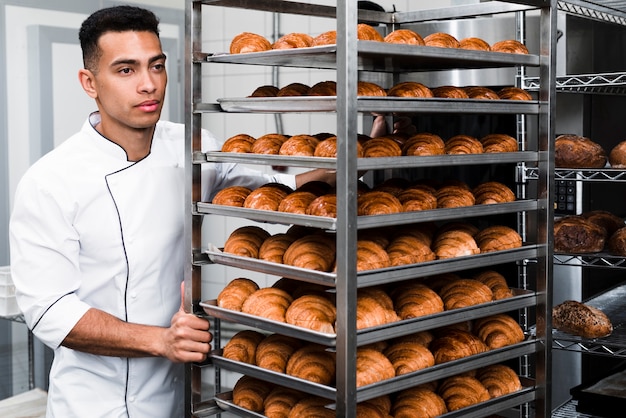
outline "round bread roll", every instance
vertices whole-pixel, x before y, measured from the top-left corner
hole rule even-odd
[[[325,32],[313,38],[312,45],[312,46],[316,46],[331,45],[336,44],[336,30],[331,30],[326,32]]]
[[[221,151],[224,152],[249,153],[252,152],[252,146],[256,140],[255,138],[249,135],[245,134],[237,134],[227,139],[222,146]]]
[[[609,236],[607,243],[607,247],[609,252],[614,255],[622,256],[626,256],[626,227],[622,227]]]
[[[434,97],[441,98],[464,99],[470,98],[469,97],[466,92],[461,88],[453,86],[441,86],[431,89]]]
[[[402,155],[409,156],[441,155],[445,153],[445,143],[438,135],[430,133],[419,133],[407,139],[402,148]]]
[[[391,32],[384,37],[384,42],[398,44],[418,45],[421,46],[425,45],[423,38],[417,33],[409,29],[398,29]]]
[[[315,149],[319,142],[318,139],[310,135],[301,134],[292,136],[282,144],[279,151],[279,155],[294,156],[314,156]]]
[[[233,254],[244,257],[258,258],[258,252],[261,245],[270,235],[268,232],[260,227],[253,225],[247,225],[238,228],[231,233],[225,243],[223,252]]]
[[[387,96],[387,91],[375,83],[362,81],[357,81],[357,96],[383,97]]]
[[[447,154],[483,154],[483,147],[481,142],[476,138],[472,136],[468,135],[455,135],[447,140],[445,144],[444,152]]]
[[[497,181],[490,181],[482,183],[475,187],[472,191],[475,197],[475,204],[495,204],[515,201],[516,199],[515,195],[509,187]]]
[[[459,40],[459,48],[464,49],[482,51],[490,51],[491,49],[490,44],[480,38],[474,37],[470,37]]]
[[[496,92],[501,100],[513,100],[528,101],[532,100],[532,96],[526,91],[520,88],[514,87],[506,87]]]
[[[303,33],[289,33],[279,38],[272,46],[273,49],[284,49],[303,48],[312,46],[313,37],[307,34]]]
[[[424,37],[424,42],[426,46],[438,47],[447,48],[460,48],[460,43],[456,38],[449,34],[441,32],[437,32]]]
[[[251,95],[248,97],[276,97],[277,93],[278,93],[279,89],[278,87],[271,85],[265,85],[259,87],[255,89]]]
[[[480,139],[480,141],[483,146],[483,153],[514,152],[518,151],[518,144],[516,139],[508,135],[504,134],[488,134]]]
[[[250,295],[259,290],[259,286],[253,280],[246,278],[237,278],[232,280],[222,289],[217,298],[217,305],[222,308],[236,311],[240,311],[244,302]]]
[[[230,45],[230,53],[235,54],[266,51],[272,49],[271,43],[264,37],[255,33],[243,32],[233,38]]]
[[[609,154],[609,161],[611,168],[626,168],[626,141],[622,141],[612,148]]]
[[[555,166],[558,168],[602,168],[606,165],[607,159],[605,151],[601,145],[586,137],[570,134],[558,136],[555,141]]]
[[[516,40],[504,40],[494,43],[491,47],[491,51],[496,52],[510,53],[519,54],[528,54],[529,52],[526,46],[522,43]]]
[[[312,86],[308,92],[309,96],[337,96],[337,83],[334,81],[323,81],[317,83]]]
[[[395,85],[387,92],[387,96],[402,97],[427,98],[434,98],[432,91],[427,87],[421,83],[417,82],[409,81],[405,81],[407,82],[402,82]]]
[[[481,253],[484,253],[509,249],[518,248],[522,246],[522,239],[518,232],[509,227],[501,225],[495,225],[483,229],[477,233],[474,237]]]
[[[474,99],[499,100],[500,98],[496,92],[488,88],[479,86],[469,86],[464,88],[464,90],[467,94],[469,98]]]
[[[278,91],[276,95],[277,97],[298,96],[306,96],[310,90],[310,86],[302,83],[294,82],[283,87]]]
[[[290,187],[279,183],[268,183],[250,192],[246,198],[243,207],[245,208],[261,210],[277,211],[282,200],[293,191]]]
[[[384,40],[383,36],[373,27],[367,24],[363,23],[359,23],[357,26],[357,38],[360,40],[372,41],[383,42]]]
[[[256,154],[271,155],[278,155],[282,144],[289,138],[285,135],[274,133],[270,133],[257,138],[252,145],[251,152]]]
[[[312,200],[307,207],[304,213],[308,215],[336,218],[337,216],[337,199],[336,194],[332,193],[319,196]]]
[[[553,232],[554,234],[554,251],[564,253],[588,253],[601,252],[604,248],[606,241],[606,231],[603,227],[580,216],[570,215],[559,219],[554,222]]]
[[[378,215],[398,213],[404,211],[399,199],[390,193],[381,191],[370,191],[362,194],[357,197],[357,212],[358,216]]]
[[[246,197],[252,192],[249,188],[241,186],[232,186],[218,191],[212,200],[212,204],[219,205],[238,207],[243,207]]]

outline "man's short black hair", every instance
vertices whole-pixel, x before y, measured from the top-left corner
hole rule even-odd
[[[159,20],[154,13],[146,9],[132,6],[123,5],[98,10],[91,15],[83,22],[79,31],[79,38],[82,50],[84,67],[95,72],[100,53],[98,45],[98,41],[103,34],[109,32],[142,31],[154,32],[159,37]]]

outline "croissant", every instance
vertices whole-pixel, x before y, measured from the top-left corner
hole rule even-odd
[[[285,322],[285,315],[287,310],[293,299],[288,293],[280,289],[269,287],[260,289],[248,297],[244,302],[241,311],[245,313],[258,316],[280,322]]]
[[[382,136],[369,139],[363,145],[363,157],[369,158],[384,157],[393,157],[402,155],[402,150],[399,144],[391,138],[387,136]]]
[[[370,191],[362,194],[357,197],[357,213],[359,216],[376,215],[399,213],[403,211],[402,203],[396,197],[389,193],[381,191]]]
[[[266,369],[281,373],[285,373],[287,363],[289,358],[296,350],[302,346],[302,342],[292,337],[279,334],[270,334],[257,344],[255,358],[255,364],[260,367]]]
[[[258,285],[252,280],[245,278],[236,278],[231,281],[222,289],[217,298],[217,305],[222,308],[238,311],[241,311],[243,303],[250,295],[259,289]]]
[[[427,347],[417,342],[401,342],[393,344],[382,353],[390,360],[394,367],[396,376],[413,372],[435,365],[434,357]]]
[[[375,403],[370,400],[361,402],[356,405],[356,409],[357,417],[362,418],[392,418],[388,411],[383,410],[379,405]]]
[[[334,238],[330,236],[322,234],[313,234],[299,238],[290,245],[283,257],[283,263],[292,266],[326,272],[331,272],[334,266],[336,249],[336,243]]]
[[[291,188],[285,185],[277,183],[268,183],[252,191],[245,199],[243,207],[246,208],[262,210],[277,211],[281,201],[289,194],[294,191]]]
[[[283,263],[283,255],[286,250],[296,238],[295,236],[285,233],[278,233],[268,238],[260,245],[258,259],[281,264]]]
[[[233,388],[233,403],[238,406],[253,412],[262,412],[263,408],[264,400],[270,392],[273,386],[263,381],[247,375],[244,375],[236,382]]]
[[[515,194],[513,192],[508,186],[496,181],[490,181],[488,182],[482,183],[475,187],[472,191],[475,197],[475,204],[493,204],[511,202],[516,200]]]
[[[223,189],[216,193],[212,200],[212,204],[220,205],[238,207],[243,207],[244,201],[251,191],[249,188],[241,186],[232,186]]]
[[[270,391],[264,401],[264,415],[268,418],[287,418],[290,412],[299,401],[304,398],[304,393],[294,389],[277,386]]]
[[[319,142],[318,139],[310,135],[303,135],[295,135],[291,137],[282,144],[279,151],[279,155],[300,156],[314,156],[315,149]]]
[[[359,23],[357,26],[357,38],[360,40],[365,40],[372,41],[383,42],[384,39],[380,33],[370,25],[363,23]]]
[[[429,133],[419,133],[409,138],[405,143],[402,149],[402,155],[412,156],[441,155],[445,153],[445,143],[438,135]]]
[[[236,361],[256,365],[256,355],[257,347],[261,341],[265,338],[265,335],[255,330],[244,330],[236,333],[223,348],[223,357]]]
[[[287,85],[279,89],[276,95],[277,97],[300,96],[306,96],[310,90],[310,86],[299,82],[295,82]]]
[[[474,279],[478,280],[489,287],[492,291],[495,300],[505,299],[513,296],[513,293],[503,275],[493,270],[485,270],[474,275]]]
[[[458,279],[442,287],[439,294],[443,301],[446,310],[456,309],[489,302],[493,300],[493,294],[490,288],[477,280],[471,279]]]
[[[391,32],[384,37],[384,42],[398,44],[418,45],[422,46],[425,45],[423,38],[417,33],[409,29],[398,29]]]
[[[376,297],[371,294],[360,292],[357,298],[356,329],[362,329],[387,324],[398,320],[398,316],[394,310],[393,305],[389,306],[389,303],[385,304],[385,301],[379,301]]]
[[[333,383],[335,379],[335,354],[325,349],[325,347],[315,344],[309,344],[300,348],[293,353],[287,362],[286,371],[288,375],[324,385],[329,385]]]
[[[299,297],[292,302],[286,312],[285,319],[287,323],[316,331],[323,333],[331,334],[335,334],[336,306],[325,297],[317,294],[307,294]]]
[[[257,140],[253,137],[246,134],[237,134],[227,139],[222,146],[221,151],[224,152],[247,153],[251,153],[253,143]]]
[[[375,83],[362,81],[357,81],[357,96],[364,96],[383,97],[387,96],[387,91]]]
[[[445,401],[448,411],[454,411],[489,400],[490,396],[486,388],[481,384],[479,380],[474,377],[466,375],[458,375],[447,378],[442,382],[438,391],[440,395]]]
[[[433,244],[433,249],[438,259],[444,259],[479,254],[481,251],[473,237],[469,233],[462,230],[451,230],[438,234],[435,238]]]
[[[483,153],[483,147],[481,142],[477,138],[467,135],[455,135],[447,140],[445,143],[444,153],[449,154],[479,154]]]
[[[392,266],[397,266],[409,264],[413,264],[427,261],[431,261],[436,258],[435,254],[431,249],[427,240],[408,233],[394,237],[386,249]]]
[[[253,91],[249,97],[276,97],[277,94],[279,90],[279,88],[275,86],[271,85],[264,85],[258,87]]]
[[[488,88],[479,86],[470,86],[466,87],[463,87],[468,96],[472,99],[479,99],[496,100],[501,99],[496,92]]]
[[[490,49],[495,52],[499,52],[519,54],[528,54],[529,52],[526,46],[522,43],[516,40],[505,40],[494,43]]]
[[[258,252],[261,245],[271,234],[260,227],[252,225],[248,225],[236,229],[236,230],[231,233],[224,246],[223,253],[229,253],[244,257],[258,258]]]
[[[482,39],[475,37],[470,37],[459,40],[459,47],[462,49],[474,50],[483,51],[490,51],[491,49],[490,45]]]
[[[323,33],[315,37],[314,38],[312,42],[312,46],[319,46],[336,44],[336,30],[332,30]]]
[[[448,412],[445,402],[438,394],[431,390],[421,386],[405,389],[398,393],[392,411],[394,418],[436,418]]]
[[[289,138],[285,135],[274,133],[270,134],[266,134],[256,139],[251,148],[251,152],[256,154],[271,155],[278,155],[281,145]]]
[[[318,397],[307,396],[297,402],[290,412],[287,418],[299,418],[303,417],[320,418],[335,418],[336,414],[335,411],[326,407],[330,403],[329,400]]]
[[[505,314],[498,314],[487,317],[481,318],[474,321],[474,333],[491,349],[495,349],[518,343],[524,341],[524,334],[519,324],[511,317]]]
[[[517,248],[522,247],[522,239],[518,232],[508,226],[496,225],[485,228],[477,233],[474,238],[482,253]]]
[[[484,154],[485,153],[512,152],[518,151],[518,147],[517,140],[509,135],[503,134],[489,134],[479,139],[482,145]]]
[[[235,36],[232,40],[230,46],[230,53],[235,54],[266,51],[271,49],[271,43],[264,37],[254,33],[244,32]]]
[[[494,364],[477,370],[476,377],[488,391],[491,398],[495,398],[501,396],[521,390],[522,386],[518,374],[511,368],[503,364]]]
[[[469,97],[466,92],[461,88],[453,86],[442,86],[431,89],[434,97],[441,98],[464,99],[470,98]]]
[[[311,87],[308,93],[309,96],[337,96],[337,83],[334,81],[323,81],[317,83]]]
[[[432,92],[429,88],[422,84],[418,82],[406,81],[407,82],[402,82],[395,85],[387,92],[388,96],[402,97],[406,97],[429,98],[434,97]]]
[[[489,351],[487,345],[478,337],[469,332],[458,329],[446,329],[441,335],[435,338],[428,347],[433,354],[435,360],[435,364],[440,364]]]
[[[513,87],[505,87],[498,91],[497,93],[500,99],[505,100],[532,100],[532,96],[527,92],[521,88]]]
[[[364,240],[357,240],[357,271],[361,271],[391,267],[391,261],[389,255],[382,246],[374,241]]]
[[[424,41],[426,46],[438,47],[449,48],[459,48],[460,46],[459,41],[453,36],[446,33],[438,32],[424,37]]]
[[[471,190],[461,186],[455,185],[450,185],[444,186],[436,190],[435,195],[437,202],[437,208],[450,208],[472,206],[475,204],[475,197]]]
[[[395,377],[395,370],[389,359],[379,351],[366,348],[358,348],[356,355],[356,386],[361,387]]]
[[[281,200],[277,209],[280,212],[300,214],[305,214],[306,210],[309,205],[317,196],[311,192],[305,191],[296,191],[286,196]]]
[[[305,214],[309,215],[336,218],[337,214],[337,198],[335,194],[327,194],[317,197],[311,201],[305,210]]]
[[[415,188],[409,188],[399,193],[397,197],[403,207],[403,212],[437,209],[437,197],[432,193],[423,189]]]
[[[336,158],[337,154],[337,136],[332,136],[320,141],[317,145],[314,152],[314,156],[319,157],[332,158]],[[360,142],[357,141],[356,146],[357,153],[357,157],[363,157],[363,147]]]
[[[312,46],[313,37],[307,34],[301,33],[289,33],[279,38],[272,46],[273,49],[282,49],[303,48]]]
[[[443,301],[440,296],[434,291],[425,285],[418,283],[410,283],[396,289],[392,296],[395,308],[398,315],[401,319],[408,319],[432,314],[444,311]]]

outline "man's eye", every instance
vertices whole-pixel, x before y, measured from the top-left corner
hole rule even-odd
[[[129,74],[131,73],[131,69],[129,68],[124,68],[119,71],[119,72],[123,74]]]
[[[160,71],[165,69],[165,65],[163,64],[155,64],[153,67],[155,70]]]

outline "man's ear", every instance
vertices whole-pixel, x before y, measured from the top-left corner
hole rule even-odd
[[[95,78],[93,74],[90,70],[84,69],[79,69],[78,75],[79,81],[83,89],[90,97],[95,99],[97,96],[97,90],[95,87]]]

